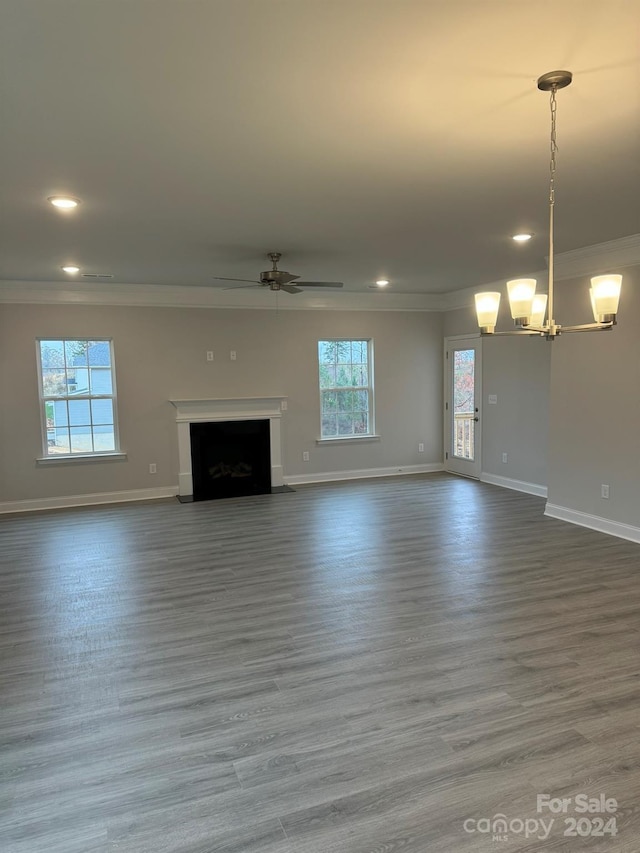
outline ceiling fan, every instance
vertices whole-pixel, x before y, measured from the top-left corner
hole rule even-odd
[[[283,290],[291,294],[301,293],[303,287],[324,287],[343,288],[343,282],[327,281],[301,281],[299,276],[277,268],[277,264],[281,257],[281,252],[273,252],[266,255],[272,263],[272,269],[261,272],[258,281],[214,276],[215,280],[245,282],[252,282],[247,287],[267,287],[273,291]],[[295,287],[290,283],[295,281]],[[227,289],[242,289],[233,287]]]

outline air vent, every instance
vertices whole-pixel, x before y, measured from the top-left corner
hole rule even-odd
[[[85,273],[81,276],[85,278],[96,279],[109,279],[113,278],[113,274],[91,274]]]

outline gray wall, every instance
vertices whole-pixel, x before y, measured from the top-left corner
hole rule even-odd
[[[168,486],[177,484],[177,432],[171,398],[288,395],[290,406],[283,419],[284,467],[287,476],[437,463],[442,461],[442,337],[476,332],[472,307],[440,314],[419,312],[315,312],[31,305],[5,305],[0,308],[0,448],[0,502]],[[613,332],[563,336],[552,344],[540,339],[497,338],[483,341],[483,472],[549,486],[549,503],[640,527],[640,297],[640,267],[624,268],[623,292],[619,324]],[[35,338],[42,336],[114,337],[121,441],[128,460],[37,467],[35,460],[42,452],[36,373]],[[381,442],[318,447],[317,339],[326,335],[374,338],[377,426]],[[590,321],[587,276],[557,283],[557,320],[575,322]],[[602,483],[611,485],[610,500],[599,497]],[[205,350],[214,350],[215,362],[206,363]],[[147,473],[150,461],[158,464],[158,475]],[[488,394],[497,394],[498,405],[487,405]],[[500,328],[511,325],[505,309]],[[229,349],[237,350],[237,362],[229,361]],[[310,451],[310,463],[302,463],[302,451]],[[417,453],[418,442],[425,443],[425,453]],[[502,452],[509,453],[509,463],[501,463]]]
[[[640,526],[640,334],[640,266],[612,271],[623,273],[623,286],[618,326],[612,332],[566,335],[554,344],[551,375],[549,503],[634,526]],[[588,293],[588,276],[558,284],[558,321],[587,322],[591,320]],[[610,499],[604,501],[600,496],[601,484],[610,484]]]
[[[285,395],[290,399],[283,420],[284,476],[442,462],[442,314],[421,312],[342,312],[233,310],[30,305],[4,305],[0,310],[2,416],[0,420],[0,502],[168,486],[177,484],[177,431],[171,399]],[[121,446],[128,460],[36,466],[35,459],[42,454],[35,343],[36,337],[112,337],[114,341]],[[319,396],[317,386],[317,339],[331,337],[370,337],[374,339],[376,424],[381,441],[334,446],[316,446],[319,429]],[[206,363],[205,351],[214,350],[214,363]],[[157,475],[148,474],[149,462],[157,462]],[[302,463],[303,450],[310,451],[310,463]],[[237,350],[237,361],[229,361],[229,350]],[[418,453],[418,442],[424,442],[425,452]]]
[[[548,405],[550,378],[551,345],[541,338],[496,337],[482,339],[482,472],[545,487],[547,482],[549,415]],[[477,324],[473,307],[446,312],[443,326],[444,336],[477,333]],[[513,327],[507,306],[503,304],[499,324],[500,329],[507,330]],[[488,405],[488,395],[497,395],[497,405]],[[502,455],[507,452],[508,462],[502,463]]]
[[[541,337],[525,338],[503,337],[483,341],[483,472],[544,486],[548,483],[547,467],[549,428],[549,398],[551,345]],[[497,404],[488,405],[489,394],[497,395]],[[501,462],[503,452],[508,453],[508,463]]]

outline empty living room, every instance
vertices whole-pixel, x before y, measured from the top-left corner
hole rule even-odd
[[[539,851],[636,853],[640,847],[640,338],[640,174],[640,70],[637,51],[640,0],[569,0],[564,4],[493,0],[5,0],[0,11],[2,149],[0,227],[0,830],[2,853],[460,853]]]

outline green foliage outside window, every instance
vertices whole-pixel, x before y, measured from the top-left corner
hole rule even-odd
[[[356,436],[369,434],[371,421],[370,402],[371,396],[369,340],[321,340],[318,345],[320,390],[321,396],[321,434],[323,438]]]

